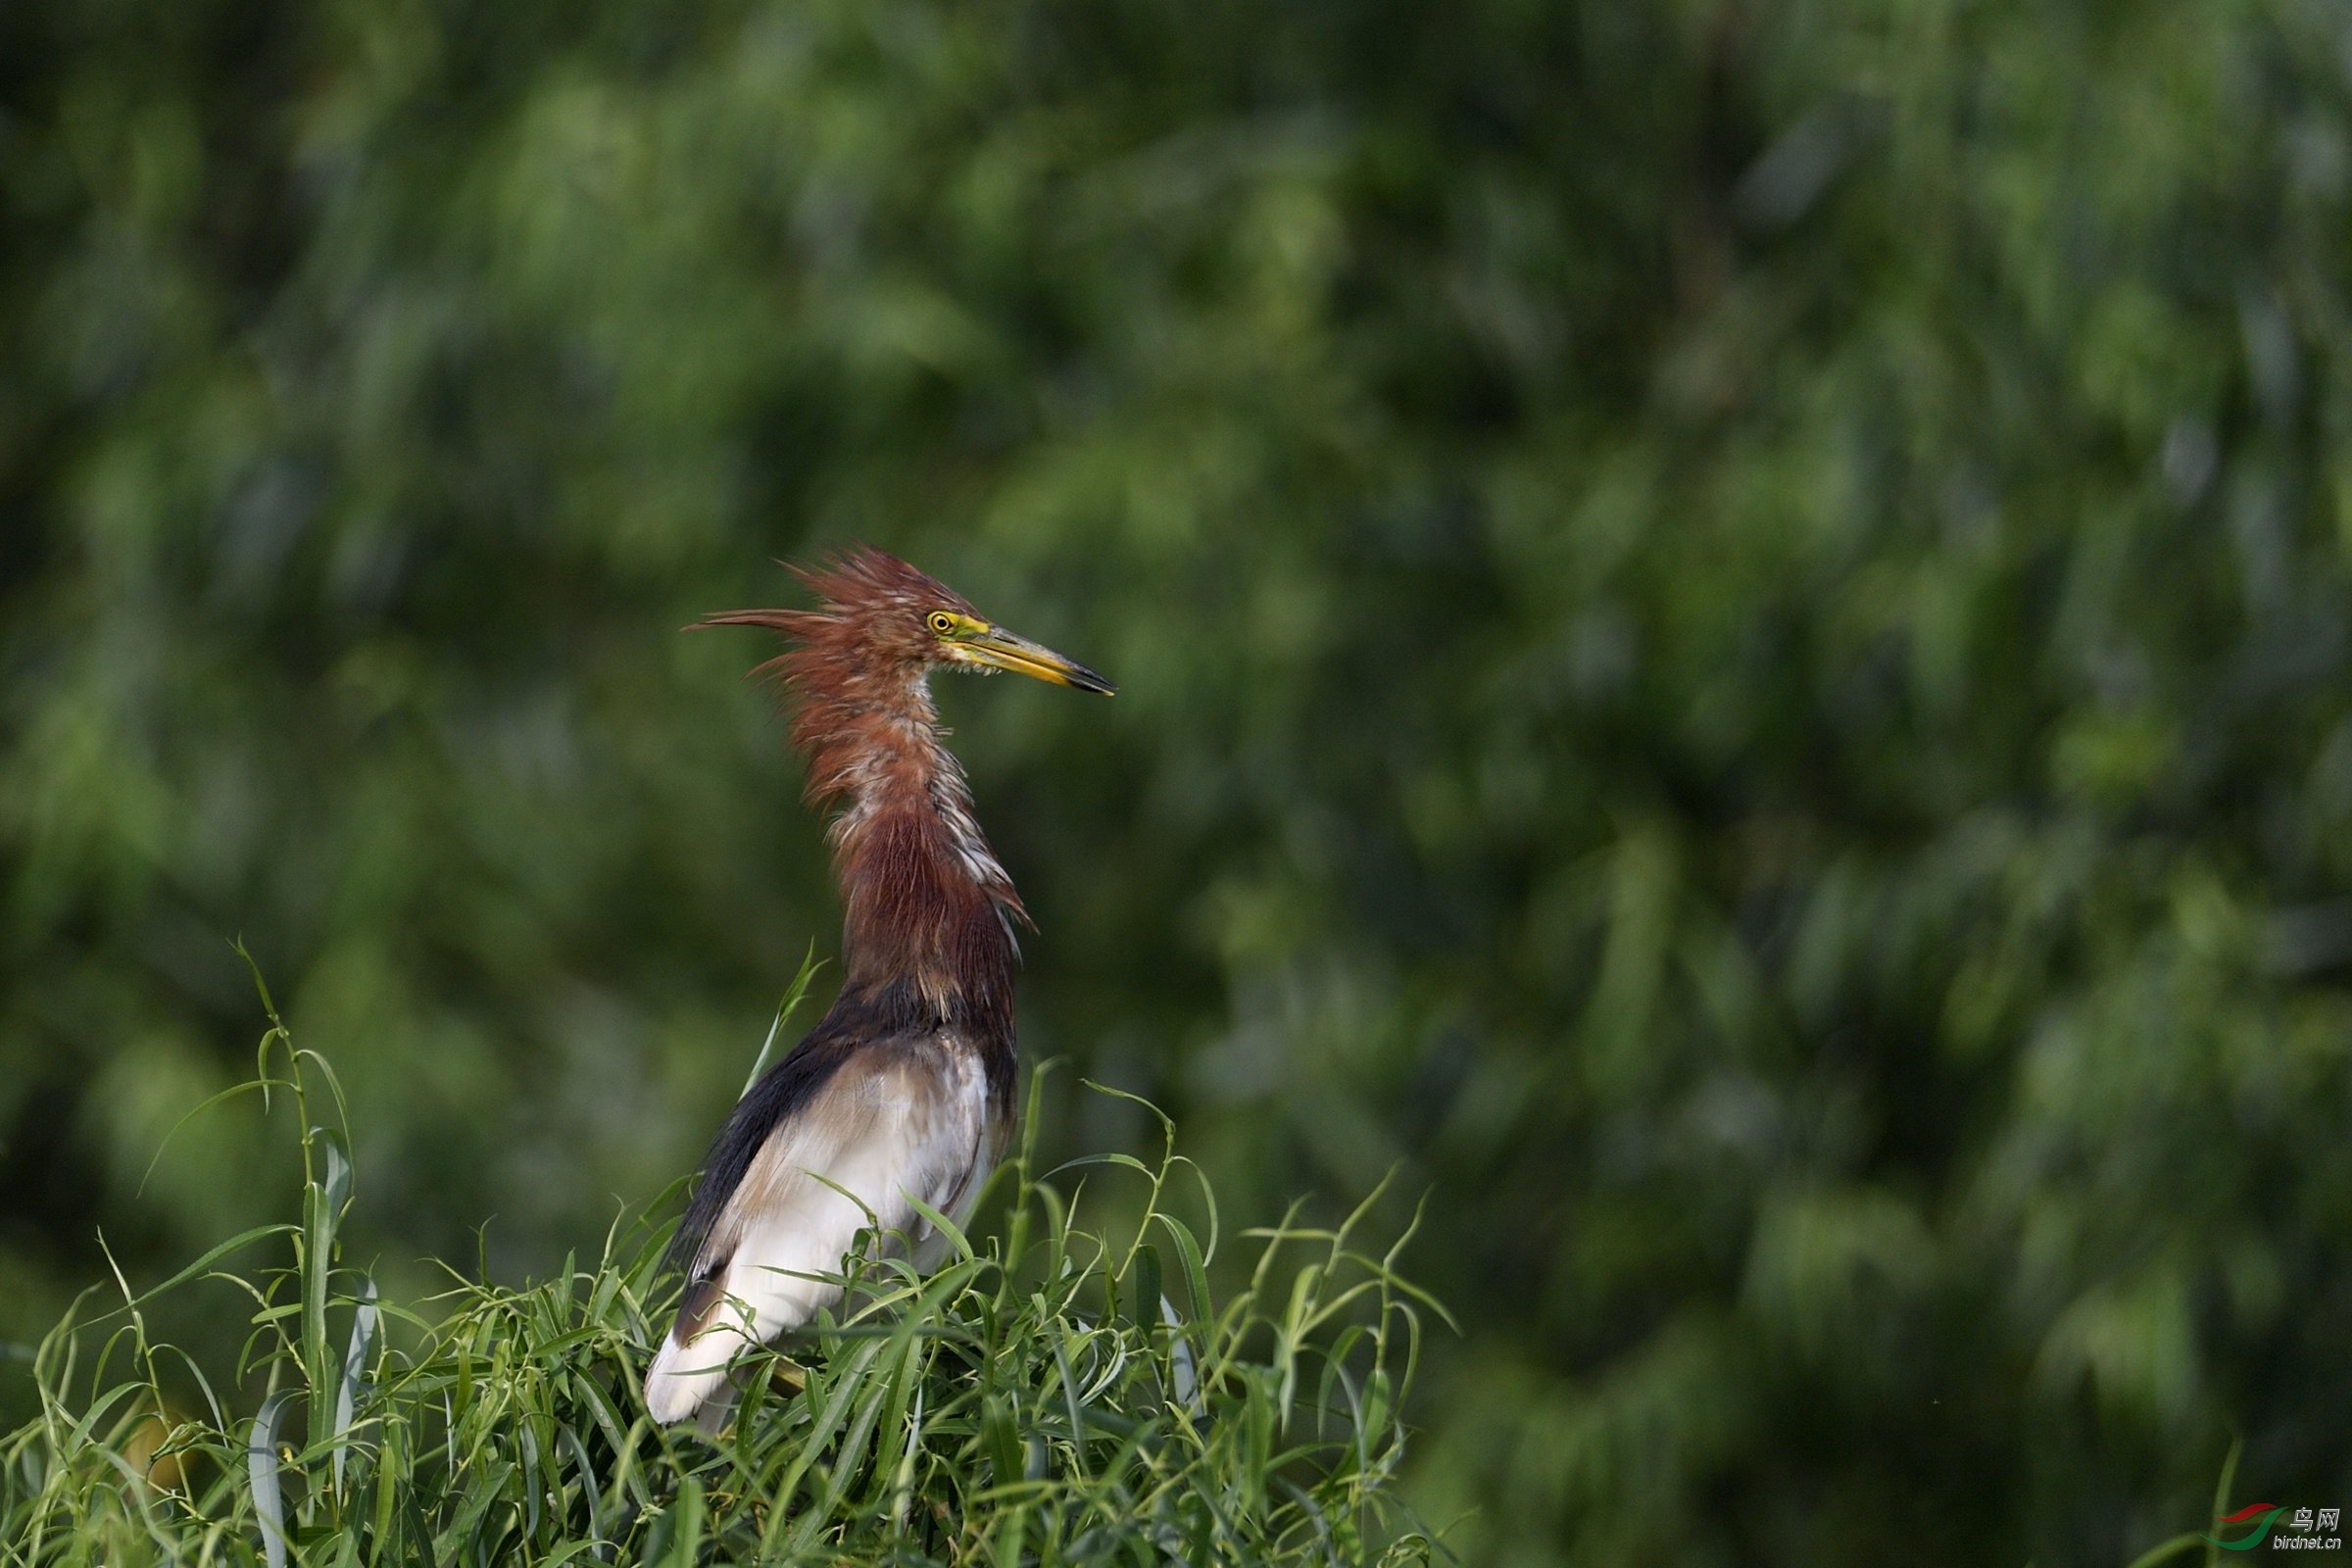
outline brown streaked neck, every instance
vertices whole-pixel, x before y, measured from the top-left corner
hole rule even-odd
[[[963,1017],[1008,1035],[1013,920],[1025,918],[1017,895],[979,828],[962,770],[946,746],[925,678],[919,674],[895,680],[870,679],[848,682],[826,702],[823,728],[806,736],[811,795],[843,806],[831,826],[836,875],[844,905],[845,992],[870,993],[894,981],[907,981],[928,1009],[943,1020]]]

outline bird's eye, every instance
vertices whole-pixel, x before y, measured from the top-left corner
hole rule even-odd
[[[928,625],[935,634],[946,637],[955,630],[956,625],[956,617],[944,611],[934,611],[927,618]]]

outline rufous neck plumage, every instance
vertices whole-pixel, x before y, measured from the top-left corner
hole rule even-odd
[[[961,768],[946,749],[927,682],[933,669],[1009,670],[1102,696],[1115,690],[1105,678],[1060,655],[983,620],[970,604],[906,563],[860,546],[847,551],[821,568],[795,568],[817,597],[818,608],[729,611],[709,615],[701,624],[761,626],[785,634],[793,646],[760,669],[780,678],[792,697],[792,739],[807,760],[810,804],[836,811],[830,830],[845,917],[843,1004],[883,1007],[912,1027],[927,1019],[969,1027],[992,1062],[992,1083],[1008,1091],[1014,925],[1027,919],[1012,884],[979,829]]]
[[[839,807],[829,830],[844,909],[843,956],[848,989],[905,981],[945,1017],[966,1007],[992,1016],[1008,1004],[1013,960],[1012,922],[1026,918],[1016,892],[978,825],[962,770],[946,745],[923,672],[847,670],[836,663],[821,675],[787,668],[798,699],[792,738],[808,759],[808,795],[813,805]]]

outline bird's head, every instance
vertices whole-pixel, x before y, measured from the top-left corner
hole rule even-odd
[[[985,619],[966,599],[908,564],[870,547],[855,547],[819,567],[793,567],[820,601],[814,610],[748,610],[712,613],[698,625],[763,625],[791,636],[801,645],[775,662],[774,668],[806,697],[841,693],[870,683],[885,690],[914,687],[934,668],[984,673],[1007,670],[1087,692],[1110,696],[1115,689],[1109,681],[1083,665]]]

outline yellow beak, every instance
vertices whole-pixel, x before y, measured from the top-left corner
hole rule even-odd
[[[1113,695],[1116,687],[1102,675],[1049,649],[998,627],[992,627],[956,645],[972,662],[1094,694]]]

